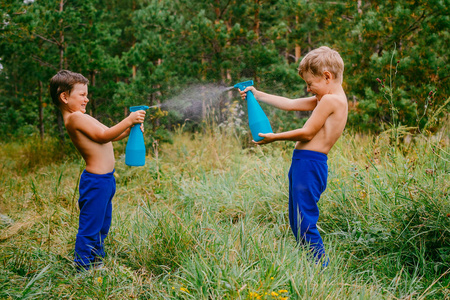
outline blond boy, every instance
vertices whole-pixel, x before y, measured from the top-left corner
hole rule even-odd
[[[75,264],[79,270],[87,270],[92,267],[99,268],[103,266],[103,259],[105,255],[104,246],[104,241],[107,235],[111,224],[112,206],[112,200],[116,188],[114,174],[115,159],[112,142],[122,139],[129,135],[130,128],[135,124],[143,123],[146,111],[139,111],[133,112],[121,122],[110,128],[104,125],[86,113],[86,106],[89,101],[88,97],[88,81],[83,75],[66,70],[62,70],[51,78],[49,90],[54,104],[61,110],[65,126],[72,141],[86,162],[86,167],[81,176],[79,186],[79,205],[80,209],[79,226],[75,244]]]
[[[301,61],[299,67],[299,74],[307,84],[307,91],[315,95],[308,98],[290,99],[265,93],[257,90],[251,86],[240,92],[243,99],[245,99],[247,91],[251,90],[256,99],[283,110],[292,111],[312,111],[311,116],[302,128],[278,133],[258,134],[265,139],[255,144],[261,145],[281,140],[287,140],[296,142],[289,174],[289,216],[291,228],[298,242],[309,244],[316,261],[322,261],[324,267],[328,265],[328,261],[326,257],[322,239],[317,228],[317,223],[319,216],[319,210],[317,204],[326,187],[328,171],[327,160],[327,154],[341,135],[346,125],[348,109],[347,99],[342,86],[343,79],[344,63],[338,52],[324,46],[309,52]]]

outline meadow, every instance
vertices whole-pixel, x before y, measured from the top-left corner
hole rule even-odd
[[[347,130],[330,153],[328,186],[319,203],[321,214],[319,225],[331,263],[325,270],[311,262],[306,249],[296,244],[288,222],[288,172],[293,145],[287,141],[256,148],[246,143],[247,138],[214,130],[206,130],[200,133],[174,132],[173,143],[154,144],[148,149],[147,164],[143,167],[126,167],[123,157],[125,142],[115,143],[117,192],[114,201],[113,223],[106,242],[108,270],[91,272],[84,277],[78,276],[72,264],[73,250],[78,223],[77,188],[79,176],[84,167],[82,159],[68,142],[62,146],[52,138],[41,142],[32,138],[27,141],[0,143],[0,212],[2,216],[0,231],[0,299],[328,299],[450,299],[450,149],[448,127],[433,137],[416,136],[399,141],[388,131],[376,136],[353,134]]]

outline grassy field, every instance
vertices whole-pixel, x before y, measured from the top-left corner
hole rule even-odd
[[[288,224],[288,185],[287,176],[293,143],[281,143],[260,147],[248,147],[235,137],[213,132],[198,134],[175,133],[173,144],[154,145],[149,151],[146,167],[132,168],[125,166],[123,155],[125,142],[115,143],[117,192],[114,201],[113,223],[106,243],[108,271],[92,272],[80,278],[71,264],[78,223],[77,186],[83,162],[69,143],[65,146],[65,154],[61,156],[57,142],[49,140],[42,144],[33,140],[21,143],[1,143],[0,148],[0,295],[1,299],[324,299],[450,299],[450,162],[448,130],[432,138],[416,138],[398,145],[393,143],[389,131],[377,137],[345,134],[329,154],[329,171],[328,186],[319,203],[321,214],[319,225],[331,262],[325,271],[310,262],[306,249],[297,246]]]

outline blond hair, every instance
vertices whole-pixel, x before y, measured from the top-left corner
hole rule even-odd
[[[337,51],[325,46],[322,46],[307,53],[305,57],[301,61],[299,65],[298,71],[299,75],[303,78],[303,74],[308,72],[315,76],[322,76],[324,71],[329,71],[337,79],[342,83],[343,77],[344,68],[344,64],[343,60]]]

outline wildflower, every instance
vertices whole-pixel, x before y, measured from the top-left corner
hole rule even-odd
[[[255,292],[250,292],[249,294],[250,298],[252,298],[261,299],[262,297],[262,296]]]
[[[189,293],[189,290],[185,288],[181,287],[180,286],[180,290],[184,292]]]
[[[377,78],[376,79],[380,84],[382,82],[381,79]]]
[[[284,293],[288,293],[288,291],[283,289],[284,290],[281,290],[277,291],[281,294]]]
[[[270,293],[272,294],[270,295],[275,297],[279,295],[279,294],[274,291],[273,291]]]
[[[275,279],[273,278],[275,277],[270,277],[271,280]]]
[[[102,277],[98,277],[97,280],[98,283],[101,284],[103,283],[103,278]]]
[[[176,287],[172,287],[173,291],[175,288]]]
[[[448,213],[447,216],[448,217],[450,218],[450,213]]]
[[[279,297],[280,300],[288,300],[288,297]]]
[[[398,65],[400,62],[400,60],[398,60],[397,63]]]
[[[428,96],[432,96],[433,92],[434,91],[430,91]]]

